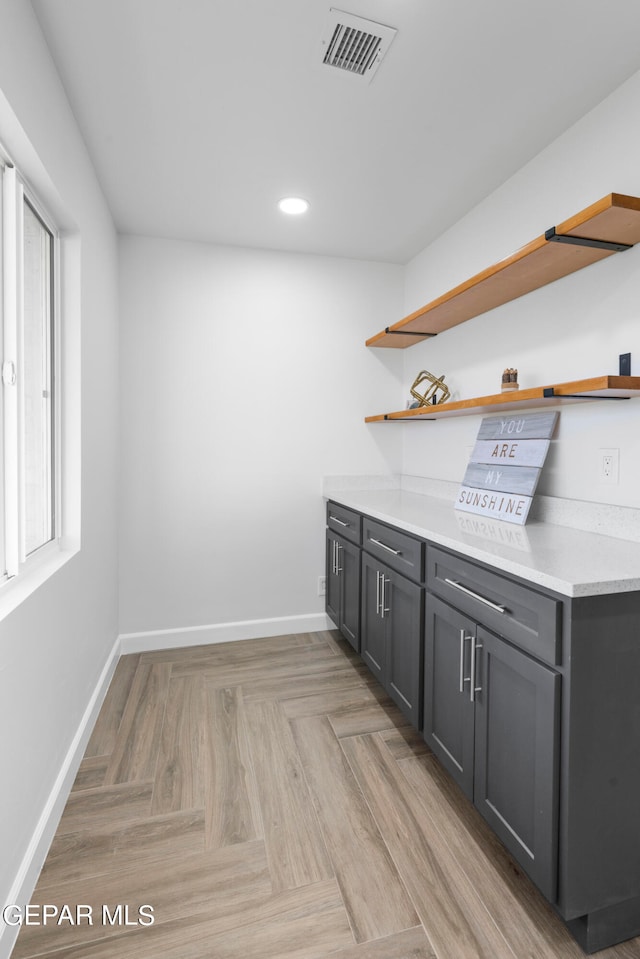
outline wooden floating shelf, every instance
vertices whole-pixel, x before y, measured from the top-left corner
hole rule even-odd
[[[366,341],[368,347],[405,348],[424,341],[425,337],[433,336],[620,251],[627,249],[640,241],[640,198],[612,193],[534,240],[516,252],[468,280]]]
[[[456,401],[430,406],[365,417],[366,423],[426,420],[434,420],[443,418],[481,413],[497,413],[535,406],[543,406],[591,400],[624,400],[640,395],[640,377],[622,376],[601,376],[566,383],[536,387],[510,392]]]

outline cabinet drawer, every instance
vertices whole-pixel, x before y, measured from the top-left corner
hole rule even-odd
[[[361,543],[361,526],[362,518],[360,514],[348,508],[330,501],[327,504],[327,526],[333,531],[338,533],[346,539],[358,545]]]
[[[424,543],[417,539],[397,529],[364,517],[363,522],[363,546],[368,552],[393,569],[419,583],[424,581]]]
[[[493,570],[431,546],[427,552],[427,588],[481,624],[542,660],[554,665],[561,664],[561,602],[528,586],[513,581]]]

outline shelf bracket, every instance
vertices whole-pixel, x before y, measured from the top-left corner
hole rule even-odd
[[[420,422],[424,422],[428,421],[431,422],[435,421],[438,417],[428,417],[424,416],[416,417],[398,418],[400,417],[391,417],[387,414],[384,414],[384,421],[393,423],[394,422],[409,423]]]
[[[560,393],[556,394],[553,387],[543,388],[543,398],[556,398],[561,399],[568,398],[572,398],[588,400],[627,400],[631,397],[625,396],[612,396]]]
[[[557,234],[554,226],[545,231],[545,239],[549,241],[589,247],[606,250],[613,252],[622,252],[631,248],[633,244],[627,244],[610,241],[600,240],[584,237],[575,236],[567,234]]]
[[[395,330],[387,326],[384,331],[386,335],[387,334],[395,335],[418,336],[427,338],[431,338],[437,336],[437,333],[433,333],[417,331],[401,330]]]

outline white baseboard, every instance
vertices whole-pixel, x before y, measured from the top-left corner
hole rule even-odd
[[[50,847],[93,728],[120,656],[120,643],[117,639],[103,669],[40,817],[7,899],[6,905],[13,904],[24,906],[29,903],[41,870]],[[0,921],[0,959],[8,959],[15,943],[20,927],[7,925]]]
[[[225,623],[218,624],[120,634],[119,638],[122,654],[126,654],[189,646],[213,644],[305,632],[313,632],[336,628],[325,612],[304,615]]]

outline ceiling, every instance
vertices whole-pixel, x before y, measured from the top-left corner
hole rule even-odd
[[[394,27],[398,32],[371,82],[322,64],[322,38],[331,4],[325,0],[32,0],[119,231],[217,243],[404,263],[479,202],[640,67],[640,3],[636,0],[481,0],[334,0],[339,9]],[[293,194],[305,196],[312,205],[305,217],[287,218],[275,208],[279,197]]]

